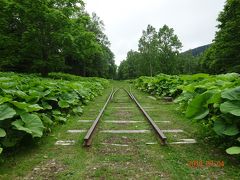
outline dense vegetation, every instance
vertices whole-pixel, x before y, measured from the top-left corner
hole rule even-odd
[[[96,14],[89,15],[86,11],[82,0],[0,0],[0,71],[11,71],[25,73],[39,73],[48,78],[42,78],[37,75],[21,75],[13,73],[0,73],[0,154],[4,148],[16,147],[25,138],[39,138],[45,133],[51,131],[51,127],[55,124],[65,122],[70,114],[82,114],[82,106],[99,94],[108,83],[106,80],[97,78],[85,78],[56,72],[64,72],[84,76],[95,76],[107,78],[116,78],[116,67],[113,54],[110,49],[110,43],[104,32],[104,24]],[[139,89],[160,96],[170,96],[180,105],[180,109],[185,113],[188,118],[197,120],[210,127],[221,137],[229,141],[229,147],[234,146],[226,151],[230,154],[240,153],[239,147],[240,85],[239,74],[227,72],[240,72],[240,0],[227,0],[224,9],[218,17],[219,29],[211,46],[202,54],[195,55],[192,51],[181,53],[182,44],[172,28],[165,25],[158,30],[150,25],[143,32],[138,44],[138,51],[129,50],[126,60],[122,61],[118,70],[118,79],[131,79],[143,76],[158,76],[154,77],[141,77],[134,82]],[[178,74],[192,74],[204,72],[209,74],[182,75]],[[224,75],[207,75],[220,73],[229,73]]]
[[[148,25],[147,29],[143,31],[142,37],[139,39],[138,50],[140,51],[132,51],[128,52],[126,61],[124,61],[120,64],[119,71],[119,78],[121,79],[134,78],[140,75],[148,75],[150,76],[155,75],[161,72],[164,73],[173,73],[174,70],[170,67],[176,63],[175,59],[182,45],[178,38],[174,33],[174,30],[165,25],[157,31],[152,25]]]
[[[190,53],[194,56],[198,56],[205,52],[211,45],[212,44],[209,44],[205,45],[192,49],[189,50],[182,53]]]
[[[96,96],[101,94],[103,89],[110,83],[107,80],[99,78],[84,78],[71,75],[54,73],[49,75],[55,79],[45,78],[41,78],[36,75],[21,75],[13,73],[0,73],[0,154],[4,148],[10,148],[18,145],[27,138],[40,138],[45,133],[51,132],[52,127],[57,124],[66,122],[71,114],[81,114],[83,111],[82,107],[90,100],[91,100]]]
[[[174,30],[165,25],[157,32],[155,28],[148,24],[147,31],[144,30],[142,36],[139,40],[138,51],[129,50],[126,60],[122,61],[119,67],[118,72],[118,79],[132,79],[141,76],[152,76],[156,75],[160,73],[171,74],[191,74],[196,73],[201,71],[201,67],[199,67],[200,56],[201,54],[197,56],[190,51],[184,53],[180,53],[180,51],[182,44],[178,38],[174,33]]]
[[[230,148],[226,149],[228,154],[240,154],[240,148],[239,144],[240,140],[240,124],[239,120],[240,114],[240,80],[239,76],[240,68],[240,28],[240,1],[236,0],[227,0],[223,10],[219,15],[217,19],[219,23],[218,28],[213,43],[209,46],[205,52],[197,56],[191,50],[185,53],[179,53],[182,45],[173,29],[165,25],[157,31],[149,24],[147,30],[143,32],[142,36],[139,41],[138,47],[138,51],[129,51],[126,59],[120,64],[119,71],[119,79],[132,79],[141,76],[158,76],[152,77],[141,77],[134,81],[136,87],[147,92],[160,96],[169,96],[179,103],[181,111],[185,113],[188,118],[197,120],[207,126],[212,128],[217,135],[228,142],[227,144]],[[204,72],[209,74],[194,74]],[[181,74],[192,74],[194,75],[179,75]],[[220,74],[218,75],[208,75],[210,74]]]
[[[50,72],[57,72],[62,71],[83,76],[96,76],[108,78],[112,78],[115,76],[116,68],[114,61],[114,56],[109,47],[110,43],[103,32],[104,26],[103,22],[94,13],[91,17],[84,9],[84,2],[81,0],[26,0],[22,1],[14,0],[0,0],[0,71],[9,71],[29,73],[40,73],[45,76]]]
[[[220,137],[226,142],[228,146],[234,146],[226,150],[230,154],[240,154],[240,123],[239,119],[240,115],[240,75],[235,73],[229,73],[231,74],[215,75],[202,74],[173,76],[162,74],[155,77],[140,77],[134,81],[135,86],[139,89],[157,96],[165,96],[172,97],[180,105],[179,109],[184,112],[187,118],[198,121],[208,127],[213,129],[216,133]]]
[[[212,45],[207,51],[201,61],[201,64],[204,68],[205,72],[213,73],[240,72],[240,30],[239,26],[240,26],[240,0],[227,0],[223,11],[220,13],[218,18],[219,24],[218,26],[219,30],[216,34]]]
[[[194,51],[187,51],[187,53],[180,53],[182,45],[178,38],[174,33],[174,30],[165,25],[157,32],[154,27],[148,24],[147,30],[143,31],[142,37],[140,38],[138,46],[138,51],[129,50],[126,60],[122,61],[119,67],[119,79],[132,79],[141,76],[152,76],[160,73],[171,74],[186,74],[203,73],[215,74],[231,72],[240,72],[240,28],[239,30],[240,22],[240,1],[236,0],[227,0],[223,11],[219,15],[218,19],[219,23],[218,27],[219,29],[212,44],[210,46],[204,53],[196,55]]]

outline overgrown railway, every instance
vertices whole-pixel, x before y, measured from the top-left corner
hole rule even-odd
[[[84,146],[88,147],[91,146],[94,136],[94,135],[96,132],[97,127],[101,118],[104,113],[104,112],[108,105],[113,99],[116,92],[120,90],[120,88],[116,89],[112,89],[103,107],[99,113],[97,117],[88,131],[85,137],[84,138]],[[160,139],[162,144],[165,145],[166,143],[167,138],[166,137],[159,127],[157,125],[150,116],[144,109],[141,105],[137,100],[135,96],[129,91],[125,89],[123,89],[128,95],[130,99],[134,102],[145,117],[149,123],[152,127],[152,128],[158,136]]]

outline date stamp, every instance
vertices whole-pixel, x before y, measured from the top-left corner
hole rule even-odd
[[[205,160],[207,161],[199,160],[191,160],[193,161],[189,161],[187,165],[192,168],[199,168],[210,167],[214,167],[223,168],[224,166],[224,161],[220,160],[219,161],[211,160]]]

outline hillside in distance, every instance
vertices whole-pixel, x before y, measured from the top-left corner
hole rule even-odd
[[[211,46],[211,44],[206,44],[208,45],[204,45],[193,49],[188,50],[182,53],[190,53],[194,56],[197,56],[201,54]]]

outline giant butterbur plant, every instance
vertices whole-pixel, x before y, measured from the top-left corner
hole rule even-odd
[[[96,96],[99,95],[107,84],[106,80],[99,78],[82,78],[80,77],[62,74],[62,76],[66,79],[68,76],[69,80],[56,80],[44,78],[40,78],[36,76],[32,75],[25,76],[12,73],[0,73],[0,153],[5,148],[13,147],[19,144],[24,136],[30,136],[33,138],[41,138],[45,132],[51,131],[51,127],[56,124],[65,123],[70,115],[71,114],[81,114],[83,111],[82,107]]]
[[[161,97],[166,96],[170,96],[175,99],[175,102],[179,104],[179,109],[185,113],[186,117],[192,120],[196,120],[201,123],[205,124],[207,127],[211,128],[221,137],[228,138],[232,146],[225,151],[229,154],[240,154],[240,150],[239,143],[240,139],[239,135],[240,129],[240,81],[239,74],[235,73],[228,73],[230,74],[215,75],[201,74],[187,75],[173,76],[161,74],[154,77],[139,77],[134,83],[137,88]]]

